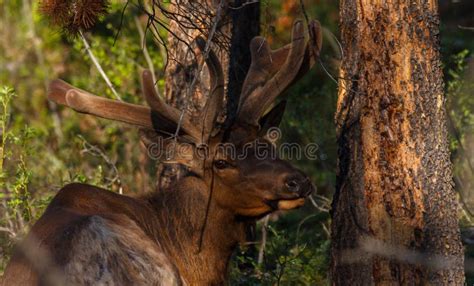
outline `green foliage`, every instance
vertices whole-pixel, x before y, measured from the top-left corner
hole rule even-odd
[[[264,258],[261,264],[258,264],[257,260],[246,251],[239,251],[233,260],[233,264],[231,275],[231,285],[328,285],[327,272],[329,244],[329,240],[320,241],[318,245],[301,244],[295,243],[294,238],[285,231],[276,229],[274,226],[268,226],[268,233],[269,237],[266,245]]]
[[[460,141],[465,141],[462,137],[471,133],[474,131],[474,98],[472,95],[472,91],[474,91],[474,82],[465,79],[467,66],[467,61],[469,54],[469,50],[463,50],[458,53],[453,55],[450,57],[451,67],[447,69],[448,80],[447,85],[448,111],[457,133],[452,135],[459,136],[459,138],[453,138],[452,143],[452,151],[455,152],[459,146]]]
[[[0,122],[0,127],[2,131],[2,137],[0,143],[0,198],[3,201],[2,212],[4,214],[0,220],[0,226],[2,230],[0,237],[1,242],[6,241],[2,246],[2,253],[8,253],[12,245],[8,239],[24,232],[25,226],[33,217],[32,209],[36,207],[31,199],[28,186],[31,179],[31,171],[28,165],[28,158],[34,151],[29,144],[34,135],[34,130],[26,126],[19,130],[11,129],[11,102],[15,99],[16,95],[12,88],[5,86],[0,88],[0,103],[1,107]],[[0,259],[0,270],[3,269],[5,261]]]
[[[0,276],[8,259],[13,243],[27,232],[28,226],[38,218],[58,189],[69,182],[84,182],[118,191],[136,190],[140,191],[149,187],[152,183],[146,179],[154,169],[140,162],[141,149],[137,147],[139,140],[135,131],[116,124],[77,114],[69,110],[49,104],[45,93],[50,79],[63,78],[86,89],[108,96],[112,95],[92,64],[80,41],[63,37],[59,31],[51,29],[46,21],[37,14],[37,1],[13,1],[1,2],[0,17],[0,37],[9,41],[0,41],[0,63],[1,110],[0,125],[2,133],[0,156]],[[129,102],[138,102],[137,89],[139,85],[137,70],[146,64],[141,54],[140,42],[134,21],[128,21],[117,43],[113,46],[115,28],[99,26],[93,35],[86,35],[92,46],[93,53],[97,55],[122,97]],[[110,17],[120,18],[122,4],[114,2]],[[157,53],[152,55],[152,62],[160,62],[161,55]]]

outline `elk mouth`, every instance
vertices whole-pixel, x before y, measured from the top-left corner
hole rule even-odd
[[[313,193],[315,189],[313,185],[311,184],[307,190],[301,193],[298,197],[288,198],[268,199],[263,201],[274,211],[279,210],[289,210],[298,208],[304,205],[305,203],[306,198],[312,193]]]
[[[263,201],[274,211],[279,210],[289,210],[297,208],[303,206],[305,202],[306,197],[299,197],[301,198],[287,199],[283,199],[267,200]]]
[[[304,198],[288,199],[277,200],[277,209],[280,210],[289,210],[293,209],[298,208],[304,205],[306,197],[302,197]]]

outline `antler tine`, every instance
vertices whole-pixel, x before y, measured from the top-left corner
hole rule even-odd
[[[153,129],[153,125],[151,117],[151,111],[148,107],[131,104],[108,99],[96,96],[72,86],[61,80],[55,80],[51,82],[48,94],[48,98],[56,103],[68,106],[78,112],[95,115],[103,118],[115,120],[134,125],[150,129]]]
[[[224,94],[224,75],[218,58],[213,50],[209,50],[208,54],[205,60],[210,76],[210,94],[203,111],[201,115],[203,119],[200,128],[196,128],[191,122],[190,118],[185,114],[182,120],[181,127],[187,133],[199,141],[206,142],[210,136],[219,112],[219,108],[222,106]],[[156,93],[151,73],[146,69],[142,74],[142,83],[144,96],[149,106],[154,110],[158,112],[172,121],[178,122],[181,114],[181,111],[166,104]],[[206,43],[202,37],[197,37],[196,40],[197,45],[203,55],[205,53]]]
[[[312,48],[312,59],[313,65],[316,60],[319,57],[322,46],[322,41],[323,41],[322,37],[321,28],[321,24],[316,20],[311,20],[309,24],[309,31],[311,44],[310,45]]]
[[[177,124],[179,122],[181,115],[181,111],[165,103],[159,96],[156,92],[154,85],[152,74],[149,70],[144,70],[142,74],[142,86],[143,94],[147,103],[152,109],[168,119],[168,120]],[[200,139],[199,130],[193,126],[188,115],[184,113],[180,126],[183,130],[186,133],[195,139]]]
[[[211,48],[205,60],[209,71],[210,77],[210,94],[205,106],[202,112],[203,121],[202,122],[202,133],[203,141],[206,142],[211,134],[219,112],[219,108],[223,105],[224,91],[224,77],[221,65],[217,56]],[[196,40],[197,45],[203,55],[205,53],[206,41],[201,37],[197,37]]]
[[[292,40],[291,46],[285,61],[278,72],[261,88],[253,92],[247,97],[243,103],[242,112],[245,112],[245,121],[254,124],[258,124],[258,121],[262,114],[276,98],[280,94],[288,87],[298,72],[304,57],[305,47],[304,30],[302,21],[296,21],[293,27]],[[239,113],[239,115],[239,120],[241,117]]]
[[[303,62],[298,73],[295,77],[293,83],[306,74],[314,65],[319,57],[322,46],[322,39],[321,26],[319,22],[315,20],[311,20],[308,25],[309,39],[306,49]]]
[[[265,38],[258,36],[253,38],[250,44],[251,60],[251,64],[243,84],[241,93],[239,101],[239,108],[242,109],[243,105],[247,98],[251,93],[257,89],[261,88],[268,79],[273,75],[272,68],[275,64],[272,62],[275,60],[282,59],[280,58],[286,59],[286,54],[282,57],[277,57],[274,59],[272,52]],[[280,49],[285,52],[284,48]]]
[[[243,91],[241,97],[238,119],[257,126],[260,117],[268,109],[275,99],[297,79],[306,73],[313,65],[321,47],[321,41],[320,26],[318,22],[313,20],[309,25],[310,33],[312,42],[308,46],[304,38],[304,29],[302,20],[297,20],[293,27],[291,44],[274,51],[270,49],[265,39],[258,37],[253,39],[251,45],[252,63],[243,86]]]

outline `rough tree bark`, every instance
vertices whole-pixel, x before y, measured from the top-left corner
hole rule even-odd
[[[227,117],[232,118],[235,114],[242,84],[250,64],[250,53],[249,48],[250,40],[259,33],[259,3],[245,4],[247,0],[221,1],[201,0],[197,1],[185,0],[172,1],[171,11],[177,14],[176,20],[172,20],[170,24],[170,33],[168,39],[168,66],[166,70],[165,97],[172,104],[180,108],[186,107],[189,112],[195,112],[204,106],[208,89],[208,80],[207,70],[204,69],[196,84],[196,91],[191,99],[186,92],[192,83],[198,65],[195,55],[189,50],[195,37],[201,35],[208,37],[212,30],[215,20],[219,19],[216,30],[212,39],[212,47],[217,53],[221,61],[226,80],[225,84],[227,108]],[[160,189],[173,184],[186,170],[178,165],[161,165],[158,174]]]
[[[453,187],[445,120],[442,72],[439,51],[439,22],[437,0],[394,1],[340,0],[341,32],[345,58],[340,72],[339,95],[336,117],[338,150],[338,167],[336,193],[333,201],[332,220],[332,285],[462,285],[464,280],[463,265],[463,248],[460,240],[457,215],[457,202]]]

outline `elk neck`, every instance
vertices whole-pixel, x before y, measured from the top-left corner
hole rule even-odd
[[[230,211],[220,207],[211,196],[209,201],[210,185],[201,179],[193,176],[187,176],[178,181],[175,186],[165,190],[159,190],[144,198],[152,208],[158,225],[149,231],[156,241],[160,244],[176,266],[185,280],[193,285],[219,285],[225,282],[227,271],[227,266],[233,251],[239,242],[245,241],[247,222],[239,219]],[[213,192],[218,191],[214,188]],[[204,222],[205,226],[203,231]]]

